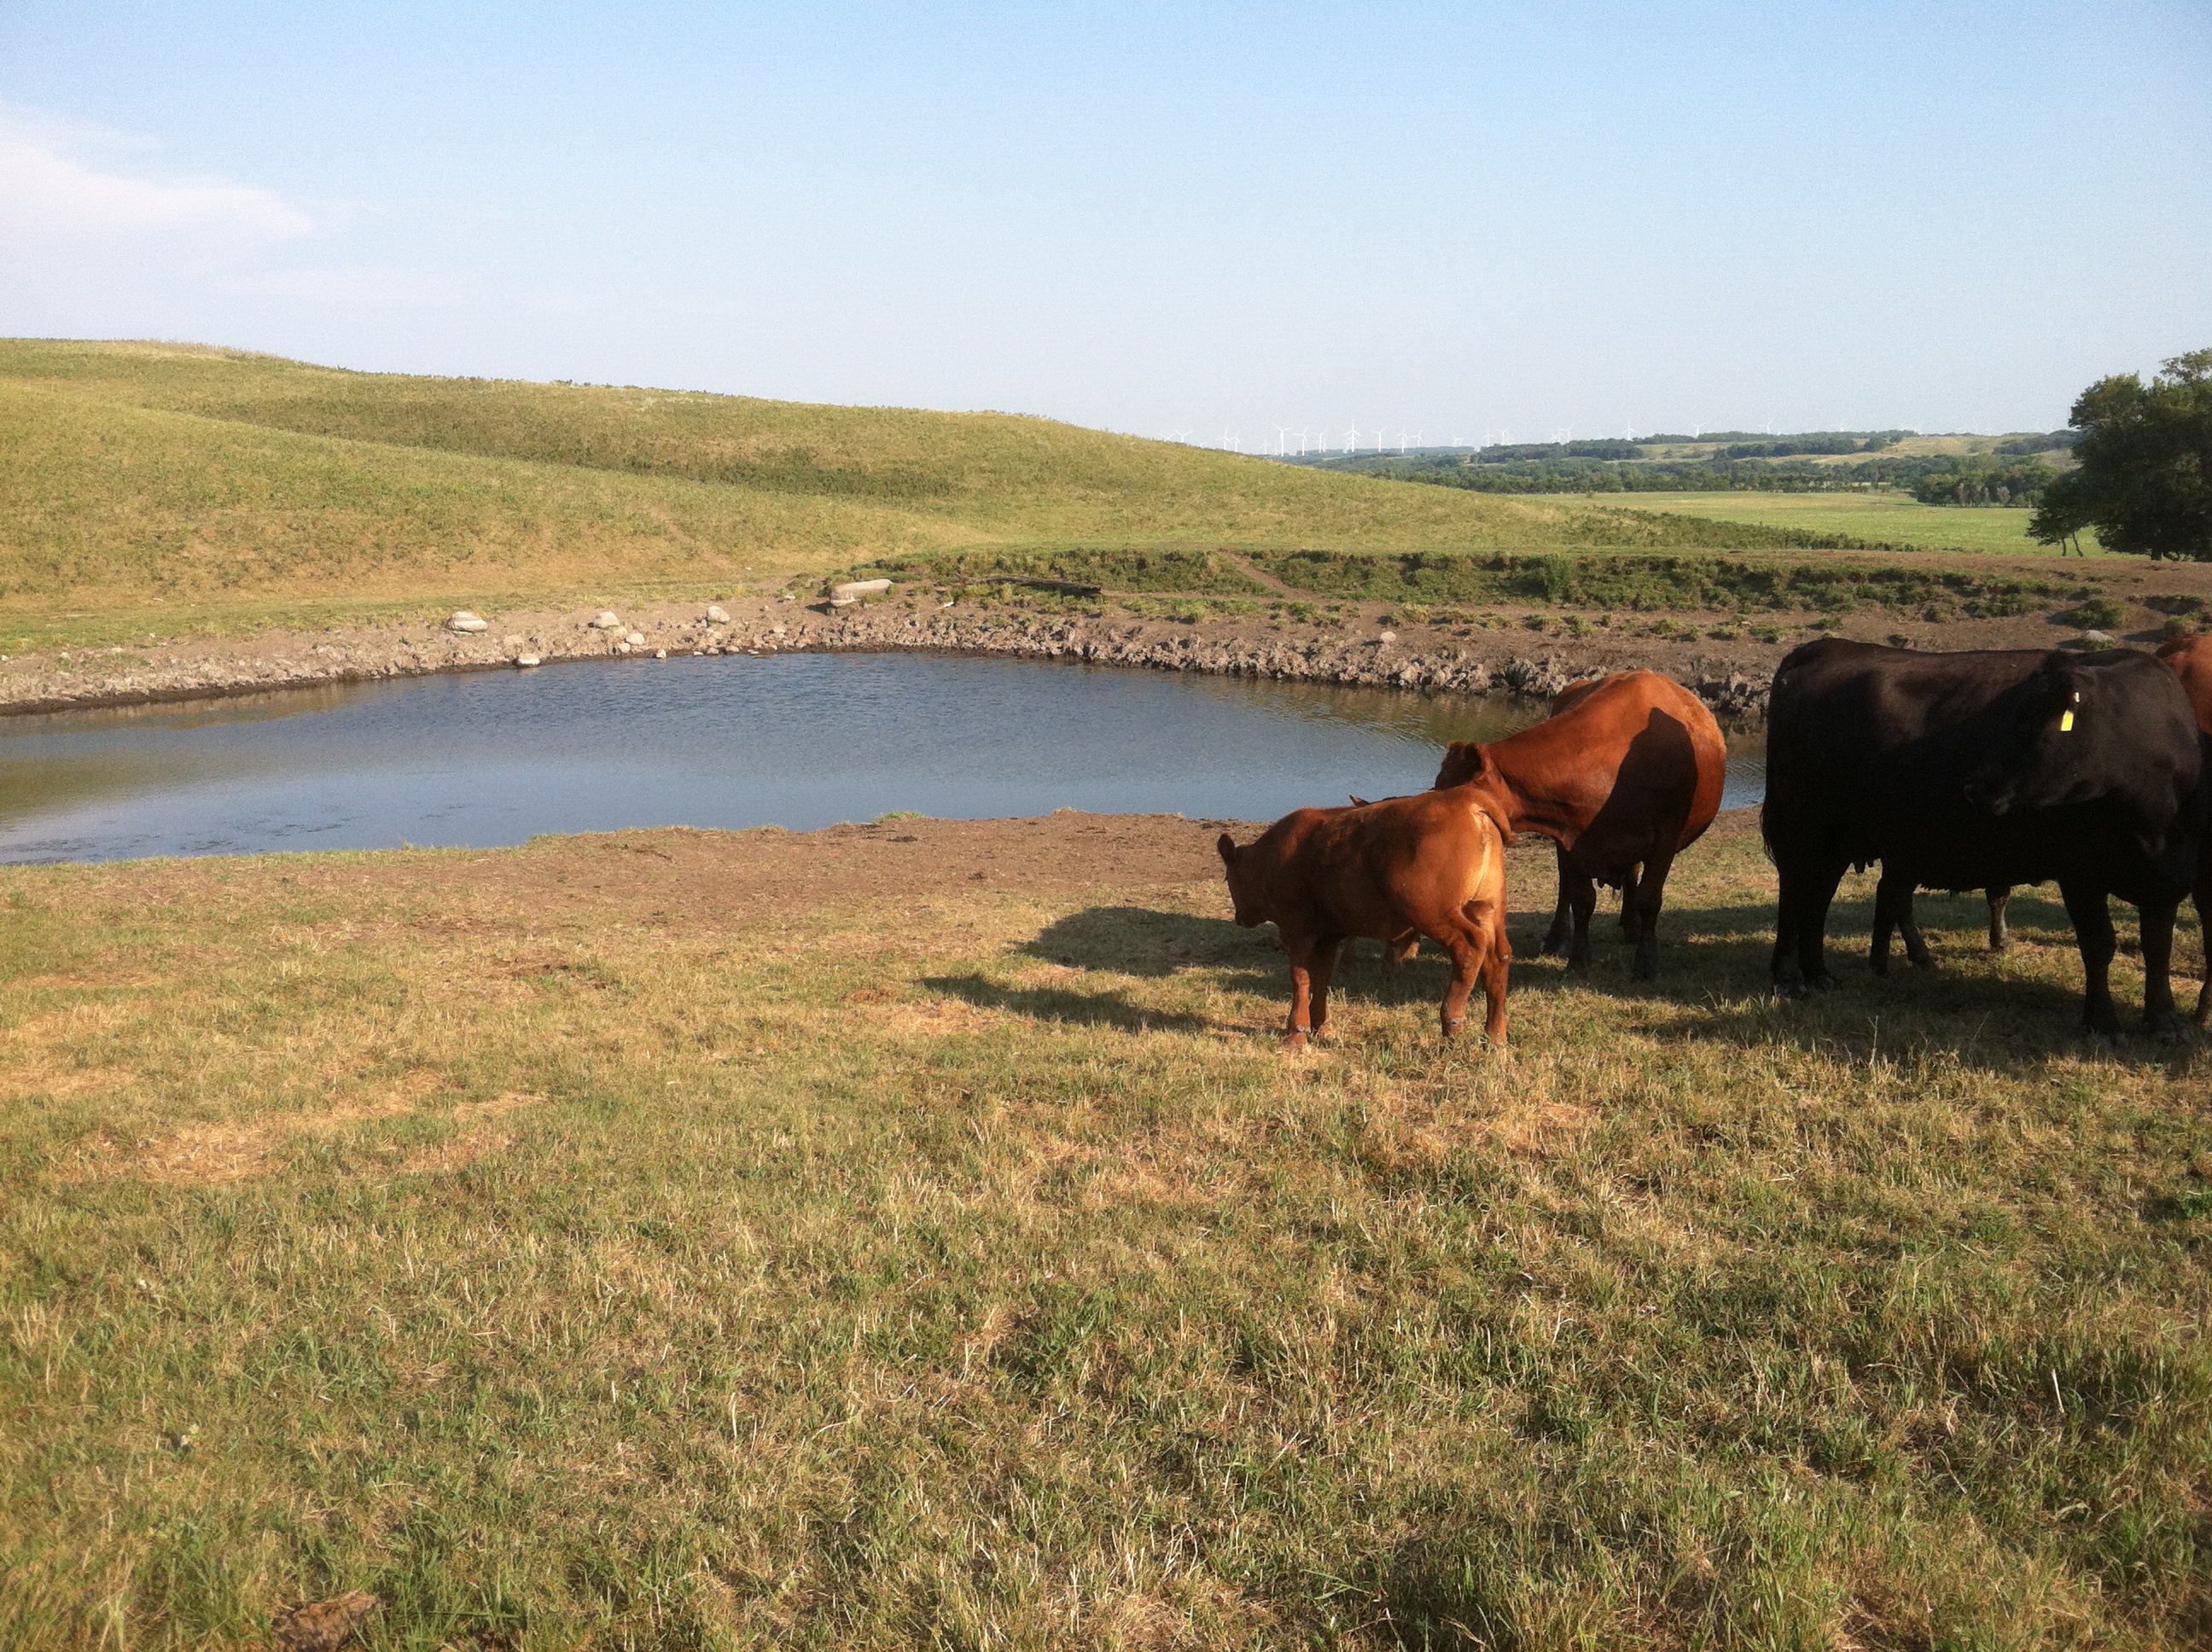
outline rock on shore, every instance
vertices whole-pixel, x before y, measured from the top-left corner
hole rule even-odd
[[[1544,699],[1583,675],[1648,664],[1683,681],[1721,717],[1753,720],[1763,714],[1770,666],[1702,656],[1641,659],[1626,637],[1524,654],[1527,640],[1508,634],[1356,635],[1337,628],[1038,615],[989,607],[912,608],[893,602],[825,611],[766,598],[708,610],[690,607],[636,610],[611,629],[605,611],[497,616],[500,635],[448,630],[442,623],[216,643],[68,653],[0,664],[0,712],[15,713],[140,703],[465,670],[514,669],[520,661],[671,656],[801,651],[875,652],[905,649],[1073,660],[1092,664],[1461,695],[1504,693]]]

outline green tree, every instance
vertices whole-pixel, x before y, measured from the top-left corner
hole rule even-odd
[[[2134,374],[2107,376],[2085,391],[2072,408],[2069,424],[2082,434],[2074,451],[2077,466],[2048,484],[2029,530],[2043,544],[2058,543],[2085,527],[2094,527],[2107,549],[2164,557],[2212,561],[2212,349],[2203,349],[2170,359],[2148,386]]]

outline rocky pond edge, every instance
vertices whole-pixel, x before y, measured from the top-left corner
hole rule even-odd
[[[0,715],[128,707],[470,671],[529,669],[577,660],[817,652],[919,652],[1019,658],[1474,696],[1503,694],[1540,700],[1594,672],[1649,666],[1681,680],[1722,719],[1748,725],[1763,718],[1769,678],[1778,659],[1747,660],[1663,647],[1638,649],[1627,639],[1584,638],[1583,645],[1528,653],[1524,639],[1487,632],[1468,637],[1410,626],[1350,635],[1342,629],[1288,623],[1261,629],[1235,625],[881,603],[839,610],[761,598],[720,605],[653,604],[620,615],[593,610],[491,615],[481,630],[422,623],[266,635],[241,642],[161,643],[17,658],[0,663]]]

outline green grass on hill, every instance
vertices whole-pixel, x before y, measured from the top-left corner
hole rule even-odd
[[[1988,553],[2058,556],[2057,549],[2042,545],[2027,537],[2031,511],[2026,509],[1929,506],[1900,494],[1770,493],[1747,491],[1678,493],[1637,493],[1626,507],[1632,510],[1688,513],[1695,516],[1899,544]],[[2106,556],[2092,533],[2082,535],[2083,548],[2093,556]],[[1608,506],[1625,496],[1604,495]]]
[[[1009,415],[830,407],[672,392],[362,374],[195,346],[16,340],[0,343],[0,595],[53,606],[344,594],[363,598],[575,586],[579,582],[780,578],[882,554],[1000,543],[1227,544],[1285,548],[1500,550],[1643,543],[1675,532],[1576,506],[1420,489]]]
[[[1771,874],[1741,829],[1677,863],[1657,986],[1632,986],[1610,940],[1587,978],[1528,957],[1531,922],[1516,922],[1510,1059],[1435,1037],[1436,961],[1389,983],[1360,965],[1325,1048],[1294,1060],[1273,1048],[1286,990],[1281,956],[1228,921],[1217,884],[1066,894],[886,892],[702,913],[743,841],[677,832],[538,841],[525,848],[0,869],[0,1643],[20,1651],[260,1645],[274,1608],[361,1587],[384,1599],[367,1650],[1070,1646],[1891,1649],[2201,1647],[2212,1617],[2212,1133],[2200,1061],[2089,1053],[2077,1039],[2080,969],[2056,903],[2017,896],[2011,954],[1981,951],[1978,902],[1923,902],[1942,966],[1780,1005],[1765,989]],[[1516,908],[1549,913],[1547,851],[1511,857]],[[1834,926],[1863,937],[1870,881],[1851,879]]]

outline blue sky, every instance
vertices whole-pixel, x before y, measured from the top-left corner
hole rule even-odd
[[[1278,433],[1534,440],[1693,427],[2049,428],[2089,380],[2212,343],[2212,5],[2166,3],[1152,5],[259,4],[0,0],[0,334],[191,338],[367,368],[675,386],[811,400],[1031,411],[1141,434],[1273,447]]]

